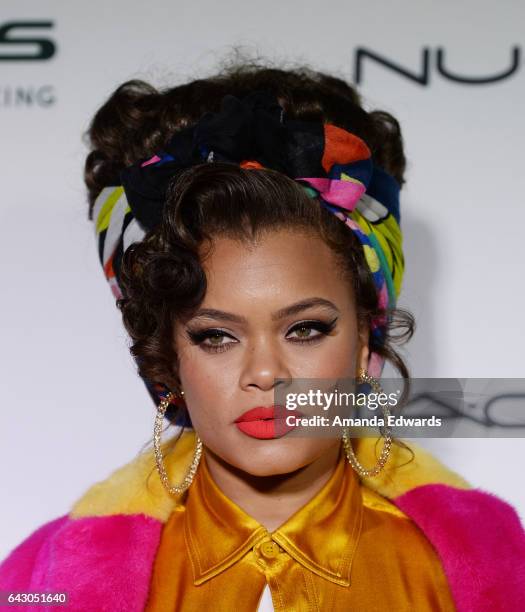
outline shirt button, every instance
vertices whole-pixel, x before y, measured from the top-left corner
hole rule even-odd
[[[265,557],[269,559],[274,558],[279,554],[280,548],[276,542],[272,541],[267,541],[261,543],[260,550],[261,554]]]

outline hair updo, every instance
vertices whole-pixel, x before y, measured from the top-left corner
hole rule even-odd
[[[330,212],[309,197],[296,181],[272,169],[246,169],[230,163],[218,162],[197,165],[187,169],[168,189],[162,223],[146,234],[142,242],[132,244],[123,255],[121,278],[123,297],[117,303],[132,341],[130,351],[136,359],[140,376],[175,391],[180,384],[173,332],[174,323],[185,318],[198,308],[206,293],[206,279],[202,265],[204,256],[213,246],[213,237],[224,236],[249,243],[270,230],[291,229],[317,235],[333,250],[342,274],[354,291],[359,323],[367,324],[385,312],[379,309],[376,289],[359,240],[350,229]],[[197,122],[206,111],[219,112],[222,98],[229,93],[241,99],[255,90],[267,90],[274,94],[290,119],[333,124],[361,137],[371,150],[372,160],[403,184],[406,164],[400,127],[396,119],[387,112],[363,110],[358,93],[342,79],[304,67],[288,70],[241,62],[215,75],[161,91],[141,80],[130,80],[119,86],[95,115],[87,132],[90,150],[85,163],[85,181],[88,191],[90,220],[95,199],[104,187],[118,184],[121,169],[161,150],[174,133]],[[412,337],[415,327],[413,316],[404,309],[392,310],[384,344],[378,346],[371,334],[370,349],[391,362],[408,384],[409,374],[406,364],[393,345],[404,343]]]

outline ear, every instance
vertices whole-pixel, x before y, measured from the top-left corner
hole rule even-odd
[[[362,324],[359,330],[359,344],[357,353],[356,366],[357,369],[361,368],[367,370],[370,353],[369,345],[370,331],[366,324]],[[357,377],[357,371],[356,374]]]

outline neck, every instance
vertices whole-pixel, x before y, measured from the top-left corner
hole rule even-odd
[[[228,464],[206,447],[203,458],[213,479],[223,493],[270,532],[274,531],[318,493],[330,478],[334,471],[340,456],[341,448],[340,444],[335,444],[321,456],[308,465],[288,474],[272,476],[253,476]]]

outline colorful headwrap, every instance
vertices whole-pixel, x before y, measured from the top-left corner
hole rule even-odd
[[[399,185],[395,178],[373,163],[370,150],[361,138],[335,125],[287,119],[274,94],[264,91],[255,91],[241,100],[231,95],[223,97],[220,113],[206,112],[197,123],[174,134],[165,149],[124,169],[120,175],[121,185],[104,188],[96,200],[93,213],[100,259],[107,279],[116,298],[122,297],[119,281],[123,253],[134,242],[141,241],[146,233],[161,222],[168,184],[186,168],[198,164],[225,161],[251,169],[270,168],[281,172],[299,182],[311,198],[315,198],[349,227],[360,241],[377,290],[380,308],[394,308],[400,291],[404,267],[399,206]],[[388,313],[373,320],[371,332],[379,344],[383,343],[388,319]],[[373,376],[380,378],[385,359],[372,351],[367,370]],[[168,392],[163,385],[145,380],[149,392],[156,403]]]

